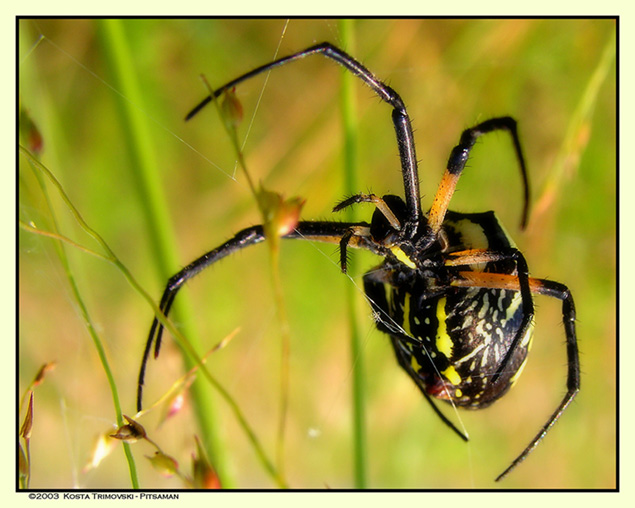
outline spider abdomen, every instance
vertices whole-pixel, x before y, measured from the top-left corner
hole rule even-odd
[[[530,343],[533,324],[526,331],[498,379],[494,380],[514,339],[523,325],[524,314],[521,293],[517,290],[482,287],[455,287],[445,282],[457,277],[457,273],[474,271],[516,275],[516,264],[511,258],[493,261],[438,268],[438,273],[427,273],[421,276],[410,269],[411,279],[408,285],[403,284],[405,268],[388,261],[365,278],[366,291],[375,308],[379,328],[390,335],[400,364],[426,394],[439,399],[451,401],[457,405],[475,409],[486,407],[505,394],[522,370]],[[504,253],[516,248],[493,212],[466,214],[448,211],[442,227],[448,243],[443,255],[475,249]]]
[[[453,401],[457,405],[472,408],[484,408],[499,398],[511,387],[520,372],[525,360],[531,336],[530,328],[505,369],[495,383],[493,379],[522,323],[523,315],[520,293],[516,291],[493,289],[469,288],[459,288],[442,295],[427,299],[425,295],[409,294],[394,290],[391,311],[395,318],[403,317],[403,328],[407,335],[419,342],[407,341],[402,337],[395,338],[400,343],[396,353],[409,355],[411,370],[407,370],[416,382],[420,381],[429,395],[440,399]],[[401,316],[397,309],[402,305],[403,309]]]

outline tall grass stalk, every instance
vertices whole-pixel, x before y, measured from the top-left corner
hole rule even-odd
[[[366,416],[365,370],[356,307],[357,290],[354,285],[346,281],[346,298],[350,332],[350,340],[352,379],[353,456],[355,487],[361,489],[367,487],[367,474],[366,467],[367,461]],[[352,195],[359,192],[357,177],[358,155],[357,117],[355,103],[356,97],[354,89],[354,76],[349,72],[342,70],[340,103],[342,109],[344,160],[343,166],[344,186],[344,195]],[[344,50],[354,54],[354,20],[340,20],[339,27]],[[345,211],[347,221],[355,221],[354,207],[348,207]],[[354,256],[351,252],[350,266],[354,266]]]
[[[177,244],[162,190],[155,153],[147,123],[147,118],[142,112],[143,96],[131,57],[131,49],[127,43],[122,22],[118,20],[101,20],[99,32],[113,82],[128,100],[119,102],[122,125],[126,129],[129,153],[133,161],[132,165],[137,186],[138,198],[143,207],[149,235],[161,277],[167,280],[174,266],[178,266],[176,253],[173,246]],[[207,384],[196,383],[191,387],[192,405],[196,414],[208,454],[213,460],[222,485],[227,488],[234,487],[227,463],[227,452],[218,431],[217,415],[213,403],[212,392]],[[234,400],[214,381],[215,386],[229,403],[249,437],[265,467],[279,484],[284,484],[265,454]],[[179,295],[179,304],[174,313],[177,319],[183,323],[184,336],[188,338],[192,351],[199,345],[192,328],[191,306],[184,295]],[[191,359],[184,355],[187,368],[193,367]],[[208,369],[202,369],[210,381]]]
[[[100,21],[98,31],[107,63],[107,70],[116,87],[127,100],[118,101],[121,124],[126,131],[127,149],[132,162],[131,166],[136,186],[137,198],[144,212],[146,226],[159,276],[166,281],[178,264],[178,257],[174,247],[177,243],[167,208],[159,174],[156,154],[147,123],[147,117],[142,113],[143,96],[132,60],[122,20],[105,19]],[[217,415],[213,403],[213,393],[206,383],[194,383],[191,389],[192,405],[200,427],[202,441],[207,448],[207,452],[214,462],[222,484],[230,487],[232,482],[229,474],[223,441],[218,433]],[[186,294],[181,294],[173,312],[176,319],[184,324],[182,331],[195,349],[199,344],[193,329],[189,302]],[[184,360],[188,369],[192,364],[184,354]]]

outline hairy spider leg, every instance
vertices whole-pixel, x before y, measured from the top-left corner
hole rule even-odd
[[[447,166],[439,186],[428,215],[428,224],[435,236],[441,229],[444,217],[460,176],[465,167],[471,151],[478,138],[484,134],[498,130],[504,130],[510,133],[519,165],[521,170],[524,198],[524,202],[521,221],[521,229],[526,226],[528,218],[530,193],[526,165],[517,131],[517,123],[513,118],[507,116],[490,119],[465,130],[461,135],[459,143],[452,149]]]
[[[495,481],[500,481],[529,455],[540,442],[574,399],[580,389],[580,366],[575,324],[576,315],[573,297],[568,287],[560,283],[544,279],[529,278],[528,284],[532,293],[544,295],[562,300],[562,310],[567,349],[567,390],[560,403],[544,425],[518,457],[497,477]],[[490,273],[468,272],[459,272],[460,278],[453,280],[451,284],[458,287],[478,287],[500,289],[522,290],[523,283],[520,278],[512,275]]]
[[[159,307],[164,316],[167,317],[177,293],[187,281],[218,261],[241,249],[257,244],[265,240],[265,234],[262,225],[247,228],[239,232],[231,239],[214,249],[201,256],[170,278],[165,288]],[[366,222],[352,223],[309,221],[300,221],[293,231],[281,237],[287,239],[298,239],[328,243],[339,244],[342,237],[352,230],[370,227]],[[156,315],[152,323],[144,351],[138,379],[137,398],[137,411],[142,409],[143,388],[147,363],[154,343],[154,359],[159,355],[164,326]],[[370,241],[369,236],[357,235],[351,241],[349,245],[358,248],[364,248],[379,255],[386,255],[379,246]]]
[[[392,119],[396,134],[400,157],[405,193],[405,199],[408,210],[408,219],[405,225],[409,238],[415,234],[421,219],[419,182],[414,138],[411,123],[403,101],[396,91],[378,79],[365,67],[351,56],[329,43],[325,42],[308,48],[304,50],[263,65],[240,76],[215,90],[187,114],[186,120],[190,119],[214,98],[219,97],[224,91],[232,88],[238,84],[259,74],[291,62],[316,54],[320,54],[333,60],[358,77],[365,83],[385,102],[393,106]]]

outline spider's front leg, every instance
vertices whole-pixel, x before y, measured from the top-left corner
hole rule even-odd
[[[188,280],[196,276],[204,269],[223,258],[245,247],[262,242],[265,238],[263,226],[255,226],[243,230],[231,239],[215,249],[198,258],[172,277],[168,281],[160,302],[159,307],[164,317],[167,317],[178,292]],[[164,326],[157,316],[154,316],[144,351],[138,379],[137,396],[137,410],[141,412],[142,404],[143,388],[147,363],[154,343],[154,359],[158,357],[160,350]]]
[[[497,117],[485,121],[473,127],[466,129],[462,134],[459,142],[451,151],[445,172],[438,188],[428,215],[428,224],[433,234],[437,235],[441,229],[449,203],[453,195],[458,181],[464,169],[472,149],[477,141],[482,135],[499,130],[503,130],[510,133],[521,172],[524,194],[524,201],[521,222],[522,229],[526,226],[528,218],[530,192],[525,160],[517,130],[517,123],[512,117]]]
[[[254,226],[242,230],[231,239],[221,245],[198,258],[169,279],[160,302],[159,307],[164,316],[167,317],[178,292],[186,282],[216,262],[242,249],[262,242],[265,238],[263,226]],[[308,221],[300,221],[294,230],[282,237],[286,239],[297,239],[337,244],[351,231],[359,231],[370,228],[368,223],[357,223]],[[154,316],[144,351],[138,379],[137,398],[137,411],[142,410],[142,400],[146,369],[151,350],[154,344],[154,358],[158,357],[160,350],[164,326],[159,317]],[[376,252],[378,251],[366,235],[358,235],[348,240],[348,244],[353,247],[362,248]]]
[[[191,110],[185,119],[190,119],[215,98],[219,97],[222,93],[255,76],[262,73],[312,55],[321,55],[336,62],[362,81],[374,91],[380,99],[392,107],[392,121],[396,136],[402,170],[407,218],[403,226],[407,229],[406,236],[412,237],[416,233],[421,217],[419,183],[414,136],[410,119],[403,101],[396,91],[381,81],[361,63],[337,47],[327,42],[323,42],[256,68],[232,80],[214,91]]]

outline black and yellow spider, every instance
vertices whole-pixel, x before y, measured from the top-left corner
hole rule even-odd
[[[457,146],[451,151],[448,164],[429,211],[425,213],[421,210],[417,163],[411,123],[404,104],[399,95],[348,54],[326,42],[258,67],[212,92],[215,99],[241,82],[271,69],[317,53],[330,58],[364,81],[380,98],[392,107],[392,116],[401,162],[405,199],[395,195],[357,194],[338,204],[334,212],[358,203],[372,203],[377,207],[370,222],[301,221],[283,238],[309,240],[339,244],[341,269],[346,272],[348,247],[365,249],[384,258],[382,263],[363,277],[365,293],[370,303],[379,329],[389,335],[399,364],[408,373],[439,417],[465,441],[466,436],[442,414],[432,399],[441,399],[469,409],[484,408],[501,398],[517,380],[525,364],[533,329],[534,306],[532,294],[541,294],[561,299],[568,360],[567,391],[559,405],[530,443],[496,479],[501,479],[526,458],[560,417],[580,389],[580,376],[573,297],[565,284],[530,277],[526,261],[491,211],[482,213],[457,213],[447,209],[476,139],[489,132],[503,130],[510,134],[521,171],[524,189],[523,227],[527,221],[529,205],[529,183],[515,120],[509,117],[492,118],[464,131]],[[167,315],[178,292],[185,282],[219,260],[241,249],[265,241],[263,226],[253,226],[240,231],[231,239],[192,262],[169,280],[160,302],[160,310]],[[160,349],[163,326],[155,316],[147,340],[139,376],[137,405],[140,411],[146,366],[152,347],[156,358]],[[209,95],[187,115],[188,120],[213,99]]]

